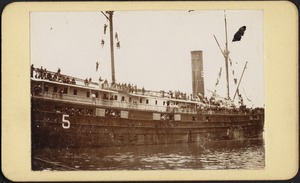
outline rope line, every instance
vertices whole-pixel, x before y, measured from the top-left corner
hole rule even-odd
[[[63,165],[58,162],[54,162],[48,161],[37,157],[33,157],[36,159],[40,161],[48,163],[54,165],[59,166],[73,170],[80,170],[75,168],[74,168],[64,165]]]

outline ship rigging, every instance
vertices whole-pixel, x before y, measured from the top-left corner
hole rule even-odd
[[[229,56],[230,50],[229,52],[228,45],[227,24],[226,13],[224,9],[224,13],[225,31],[225,37],[226,39],[224,52],[222,49],[215,35],[213,35],[216,42],[221,52],[224,57],[225,64],[226,78],[227,93],[227,97],[226,100],[234,102],[237,93],[240,98],[240,100],[242,100],[241,96],[239,93],[239,87],[244,74],[246,67],[247,69],[247,63],[249,62],[246,62],[238,84],[236,89],[232,101],[230,95],[229,72],[228,63],[230,60],[230,64],[232,67],[232,62]],[[240,29],[234,36],[233,41],[240,41],[241,37],[243,35],[246,28],[246,26],[244,26],[240,28]],[[213,93],[212,91],[213,97],[216,93],[216,91],[215,90]],[[220,69],[219,77],[220,77],[222,69],[221,71]],[[235,85],[236,84],[236,78],[234,78]],[[241,103],[240,101],[240,105],[243,105],[242,101]],[[219,82],[219,78],[218,77],[217,83]],[[237,35],[240,36],[237,39]],[[239,32],[242,30],[242,33]],[[234,76],[234,72],[233,70],[233,74]],[[241,34],[242,35],[239,35],[237,34]]]
[[[232,66],[232,62],[229,56],[230,50],[229,52],[228,43],[228,35],[227,24],[226,13],[224,9],[225,36],[226,40],[225,44],[225,48],[223,51],[215,35],[213,35],[216,42],[221,52],[224,57],[225,64],[226,80],[226,89],[227,87],[226,93],[227,97],[225,98],[228,102],[231,101],[231,102],[230,106],[234,105],[233,103],[237,93],[240,98],[241,96],[239,93],[239,87],[245,71],[247,65],[247,61],[246,63],[241,76],[239,80],[239,82],[235,91],[234,94],[233,98],[231,100],[230,93],[229,70],[229,61],[231,66]],[[104,11],[106,12],[101,11],[101,12],[109,22],[110,45],[111,65],[111,70],[112,84],[116,83],[115,65],[114,50],[114,42],[113,35],[114,37],[113,26],[113,19],[114,11]],[[193,88],[193,96],[196,100],[199,97],[204,97],[204,91],[200,93],[196,93]],[[233,40],[234,41],[239,41],[240,39],[241,38],[236,38],[236,34]],[[105,23],[104,31],[105,29],[104,34],[105,33],[107,25]],[[213,91],[213,97],[216,93],[216,91]],[[194,84],[198,85],[198,81]],[[116,37],[118,40],[117,35],[117,33],[116,32]],[[217,83],[220,82],[218,78]],[[202,74],[203,76],[203,72],[202,70]],[[118,43],[116,44],[119,44],[119,40]],[[220,73],[219,76],[220,78]],[[194,75],[193,78],[194,80]],[[235,82],[237,85],[236,81]],[[197,85],[196,88],[198,87]]]

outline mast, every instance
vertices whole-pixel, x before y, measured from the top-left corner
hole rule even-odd
[[[106,18],[109,22],[110,38],[110,42],[111,58],[111,68],[112,80],[112,84],[116,83],[115,82],[115,75],[114,58],[114,49],[113,44],[114,46],[113,39],[113,12],[115,11],[106,11],[104,14],[103,11],[100,12],[106,17]],[[106,15],[107,13],[108,15],[108,16]]]
[[[115,74],[114,59],[114,48],[113,44],[114,46],[113,39],[113,11],[107,11],[107,12],[109,15],[109,21],[110,37],[110,42],[111,58],[111,68],[112,80],[112,84],[116,83],[115,82]]]
[[[224,9],[224,13],[225,29],[226,38],[225,49],[224,53],[225,61],[226,73],[227,89],[227,99],[230,99],[229,86],[229,81],[228,66],[229,55],[228,46],[227,30],[227,24],[225,11]]]

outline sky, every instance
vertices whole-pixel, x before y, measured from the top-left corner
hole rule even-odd
[[[164,91],[177,90],[191,94],[192,90],[191,57],[191,51],[202,50],[203,56],[205,95],[210,97],[211,93],[207,90],[216,91],[218,95],[226,97],[226,79],[224,58],[214,38],[215,35],[222,49],[225,49],[226,38],[225,33],[224,10],[201,10],[187,11],[115,11],[113,16],[114,32],[118,34],[121,47],[117,50],[115,38],[114,41],[116,82],[136,84],[139,89],[143,87],[147,90]],[[31,62],[36,67],[42,67],[55,72],[59,67],[62,73],[83,79],[91,77],[93,81],[98,81],[99,76],[111,82],[111,67],[108,29],[104,35],[104,24],[110,24],[102,12],[30,12],[30,52]],[[229,56],[233,62],[232,67],[229,67],[230,91],[230,97],[233,98],[236,88],[233,81],[232,68],[234,72],[234,77],[239,80],[246,62],[248,62],[240,87],[240,92],[243,96],[245,104],[250,107],[264,107],[264,77],[263,10],[226,10]],[[233,35],[243,26],[248,27],[240,42],[232,42]],[[222,73],[219,84],[215,87],[219,71],[222,66]],[[96,62],[100,63],[98,71],[96,73]],[[102,38],[106,42],[102,48],[101,44]]]

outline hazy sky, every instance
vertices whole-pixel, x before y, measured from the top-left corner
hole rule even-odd
[[[130,83],[135,84],[140,88],[145,87],[146,90],[179,90],[183,92],[192,93],[191,70],[191,51],[198,50],[203,50],[205,92],[207,96],[212,95],[206,90],[216,90],[222,96],[226,97],[226,90],[224,62],[224,58],[215,41],[214,36],[215,34],[223,50],[225,46],[224,10],[186,11],[120,11],[114,12],[114,32],[118,33],[121,46],[120,50],[115,47],[115,61],[116,81],[120,83]],[[31,56],[31,62],[37,67],[42,66],[48,70],[56,71],[60,66],[62,73],[85,79],[91,77],[96,82],[100,76],[111,82],[111,70],[108,28],[106,34],[103,33],[104,25],[109,23],[101,12],[32,12],[30,16]],[[248,64],[239,90],[244,97],[244,102],[249,106],[264,106],[263,30],[263,10],[226,10],[230,57],[233,62],[234,75],[239,80],[246,60]],[[231,42],[233,36],[238,29],[245,25],[247,29],[240,42]],[[236,88],[233,82],[231,68],[229,68],[230,82],[230,95],[232,99]],[[221,81],[216,89],[215,86],[220,68],[223,67]],[[97,60],[101,64],[97,73],[95,69]],[[105,46],[101,48],[101,39],[105,40]],[[250,103],[246,98],[251,99]]]

